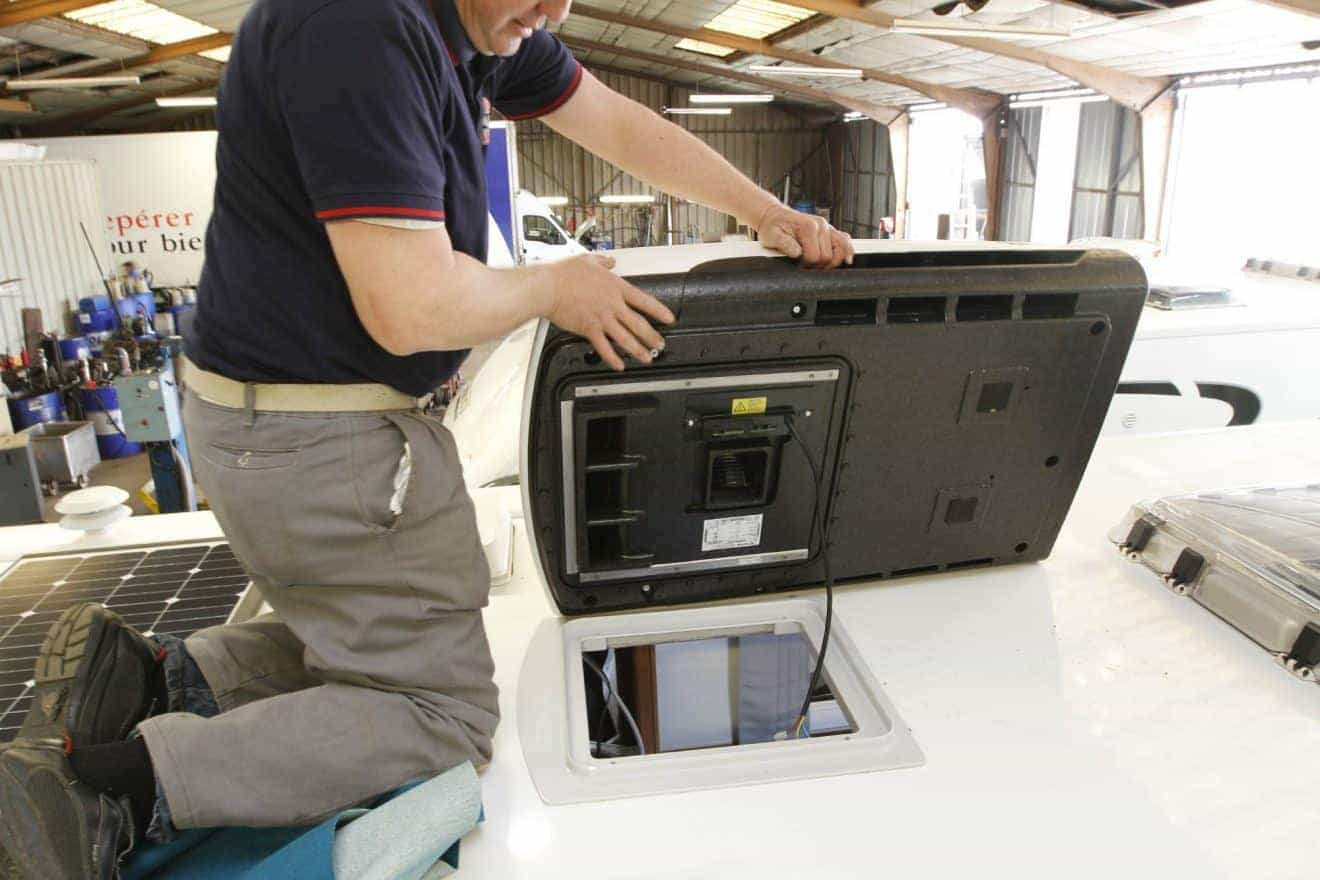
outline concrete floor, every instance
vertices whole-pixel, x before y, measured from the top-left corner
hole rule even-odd
[[[117,459],[104,460],[91,470],[89,477],[93,486],[115,486],[129,492],[130,498],[126,503],[130,506],[135,516],[150,514],[150,510],[142,499],[140,489],[151,479],[150,468],[146,453]],[[45,496],[44,520],[48,522],[56,522],[61,518],[55,511],[55,504],[70,490],[63,490],[59,496]]]

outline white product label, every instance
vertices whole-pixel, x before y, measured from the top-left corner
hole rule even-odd
[[[719,551],[741,548],[754,547],[760,544],[763,524],[763,514],[750,515],[706,520],[703,524],[702,552]]]

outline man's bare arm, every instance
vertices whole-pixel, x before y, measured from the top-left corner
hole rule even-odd
[[[337,262],[347,282],[357,315],[371,337],[391,354],[406,355],[424,351],[461,349],[500,338],[529,319],[544,318],[588,340],[612,369],[623,370],[621,351],[646,364],[651,361],[650,351],[664,349],[663,339],[644,316],[665,324],[675,320],[668,308],[612,273],[612,260],[592,254],[537,267],[495,269],[454,250],[444,226],[423,230],[394,228],[347,220],[325,224]]]

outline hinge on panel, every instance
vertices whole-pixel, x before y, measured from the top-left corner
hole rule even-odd
[[[1185,548],[1180,554],[1171,571],[1163,577],[1165,584],[1174,592],[1179,595],[1185,595],[1191,591],[1192,587],[1204,568],[1205,560],[1203,556],[1190,548]]]
[[[1304,681],[1313,682],[1320,680],[1317,673],[1320,668],[1320,628],[1315,624],[1308,624],[1299,634],[1290,652],[1276,654],[1276,661],[1287,670]]]
[[[1161,521],[1149,515],[1144,515],[1134,522],[1127,536],[1119,546],[1119,551],[1131,557],[1143,551],[1155,533]]]

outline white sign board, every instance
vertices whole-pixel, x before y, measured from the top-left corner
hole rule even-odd
[[[156,284],[163,286],[198,282],[201,272],[206,228],[212,209],[215,180],[216,131],[201,131],[58,138],[28,141],[47,146],[47,159],[90,159],[98,165],[105,214],[105,231],[116,263],[131,261],[152,271]]]

